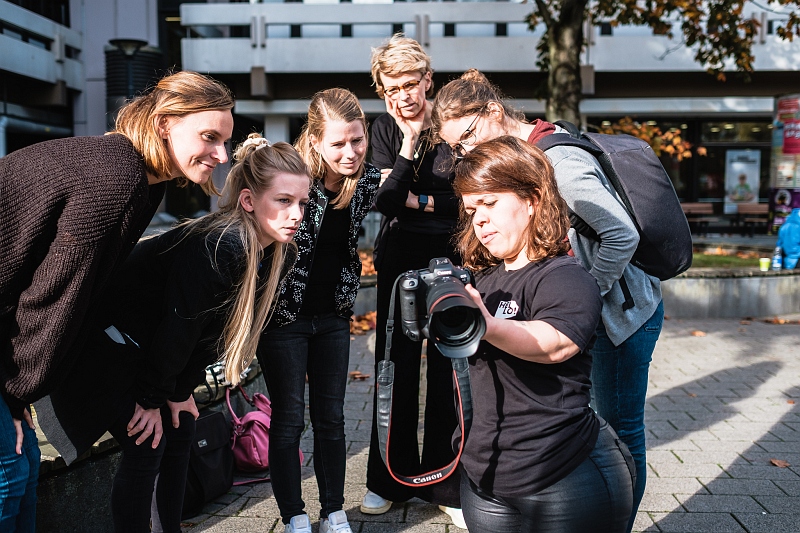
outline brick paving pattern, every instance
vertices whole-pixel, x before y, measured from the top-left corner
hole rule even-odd
[[[765,533],[800,532],[800,405],[800,324],[769,324],[759,320],[719,319],[691,320],[667,320],[652,362],[647,410],[649,478],[634,531],[677,533]],[[372,377],[365,381],[349,381],[345,406],[348,453],[345,506],[354,533],[464,533],[434,506],[418,500],[395,505],[384,516],[364,516],[358,509],[363,494],[371,419]],[[184,532],[251,532],[284,533],[270,483],[233,488],[230,493],[205,507],[204,514],[187,522]],[[308,426],[300,443],[306,458],[303,469],[304,499],[316,533],[319,507],[314,476],[312,430]],[[350,369],[373,375],[372,335],[352,337]],[[800,315],[784,317],[797,322]]]

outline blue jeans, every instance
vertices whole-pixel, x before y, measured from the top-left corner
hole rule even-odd
[[[595,447],[586,459],[564,478],[537,493],[519,497],[498,497],[484,491],[478,487],[462,472],[461,500],[464,517],[470,533],[572,533],[581,532],[604,533],[622,533],[626,529],[632,502],[632,483],[630,454],[607,423],[601,421],[601,427]],[[498,485],[503,480],[495,480]]]
[[[634,490],[633,508],[627,531],[631,530],[637,511],[645,490],[647,470],[644,413],[650,363],[654,349],[662,328],[664,315],[663,303],[661,301],[651,317],[632,335],[618,346],[613,346],[601,321],[597,329],[597,339],[591,351],[593,361],[591,374],[593,405],[598,414],[614,428],[622,441],[627,445],[635,461],[637,478]]]
[[[292,323],[266,332],[259,346],[258,357],[266,379],[272,405],[272,416],[270,432],[269,461],[273,490],[284,523],[288,523],[292,517],[304,513],[301,484],[301,467],[298,457],[300,438],[305,426],[305,379],[308,375],[310,417],[314,436],[314,468],[319,490],[321,519],[343,508],[346,453],[343,412],[349,360],[349,320],[332,313],[312,317],[300,316]]]
[[[22,454],[16,454],[16,433],[11,414],[4,400],[0,396],[0,532],[34,533],[35,529],[36,515],[36,490],[38,481],[40,462],[40,453],[37,436],[24,420],[22,421],[23,437]]]

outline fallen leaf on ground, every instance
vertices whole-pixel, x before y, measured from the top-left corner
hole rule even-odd
[[[791,400],[787,400],[787,403],[793,405],[795,404],[795,401],[790,399]]]
[[[363,335],[368,331],[374,329],[376,326],[376,319],[377,311],[371,311],[363,315],[357,315],[352,318],[350,324],[350,333],[353,335]]]
[[[741,325],[750,325],[751,323],[751,321],[746,319],[742,320],[740,322]]]
[[[689,397],[697,397],[697,394],[693,393],[687,393]]]
[[[786,461],[778,459],[770,459],[770,463],[780,468],[786,468],[790,466],[790,463]]]
[[[371,377],[369,374],[364,374],[359,371],[352,371],[348,373],[352,380],[358,380],[362,381],[367,379]]]
[[[698,330],[694,330],[689,334],[692,336],[698,337],[702,337],[706,336],[706,333],[702,331]]]
[[[794,320],[784,319],[776,316],[776,317],[765,319],[764,320],[765,323],[778,325],[795,324],[800,324],[800,320]]]
[[[362,263],[362,269],[361,276],[370,275],[374,275],[377,273],[374,267],[373,261],[373,257],[372,253],[367,251],[359,250],[358,253]]]

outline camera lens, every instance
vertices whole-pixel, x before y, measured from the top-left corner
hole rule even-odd
[[[485,332],[485,321],[479,310],[459,279],[450,276],[446,276],[436,280],[430,285],[426,300],[429,320],[428,327],[428,333],[435,345],[445,356],[453,358],[469,357],[475,353],[481,338]]]

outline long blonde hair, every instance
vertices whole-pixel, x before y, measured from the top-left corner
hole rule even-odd
[[[259,195],[271,187],[274,177],[279,174],[309,176],[307,166],[292,146],[284,142],[278,142],[271,145],[257,133],[251,133],[246,142],[241,144],[234,154],[235,164],[228,175],[219,204],[219,211],[185,224],[193,232],[214,235],[215,249],[212,254],[213,258],[226,233],[232,232],[241,240],[246,260],[246,266],[234,293],[225,305],[230,307],[222,338],[226,378],[232,385],[240,382],[240,373],[249,366],[255,356],[261,333],[271,316],[280,281],[281,274],[289,248],[297,249],[294,243],[271,243],[272,255],[268,277],[259,291],[258,271],[261,260],[269,249],[262,250],[258,239],[260,230],[254,215],[244,210],[239,201],[240,190],[247,188],[255,195]]]
[[[363,111],[356,96],[348,90],[339,88],[333,88],[318,92],[313,96],[309,106],[307,122],[304,126],[300,135],[295,143],[295,147],[311,170],[311,175],[314,180],[323,180],[328,168],[321,154],[314,149],[311,142],[311,137],[321,140],[324,136],[326,124],[331,121],[340,121],[348,124],[355,121],[360,122],[364,129],[364,143],[368,143],[368,125]],[[345,176],[340,190],[331,204],[335,209],[343,209],[348,207],[355,191],[358,181],[363,174],[365,166],[363,162],[353,175]]]
[[[181,117],[192,113],[215,110],[231,110],[234,105],[234,100],[228,88],[221,83],[206,76],[190,71],[181,71],[164,77],[148,92],[138,96],[126,103],[120,110],[117,116],[114,130],[108,133],[118,133],[127,137],[132,143],[137,152],[143,156],[147,172],[160,180],[169,179],[171,171],[171,160],[167,146],[159,133],[159,122],[169,116]],[[201,186],[207,194],[219,194],[210,179]],[[188,180],[180,178],[179,184],[187,184]]]

